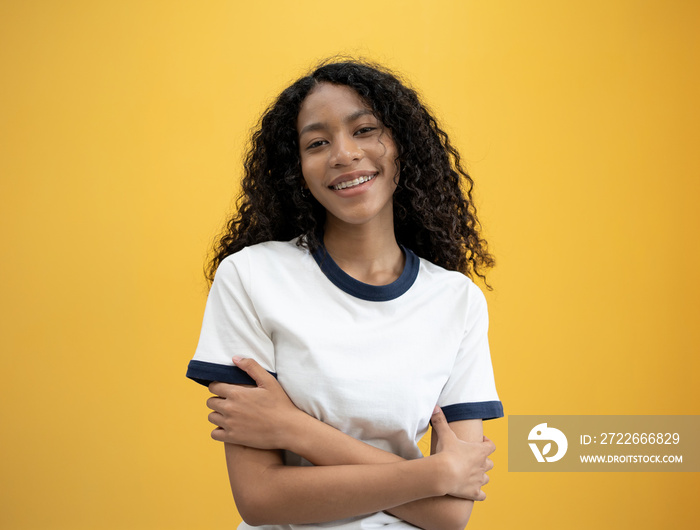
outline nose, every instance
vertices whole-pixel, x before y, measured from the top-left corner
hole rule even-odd
[[[351,164],[356,161],[361,159],[363,155],[361,149],[353,136],[349,135],[341,135],[333,142],[333,146],[330,163],[333,167],[346,166]]]

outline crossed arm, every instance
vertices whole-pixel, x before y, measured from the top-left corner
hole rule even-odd
[[[213,382],[209,390],[216,395],[206,402],[213,411],[208,419],[218,427],[212,433],[213,439],[225,442],[227,464],[231,486],[238,510],[245,521],[252,525],[288,523],[295,524],[325,522],[384,510],[412,524],[428,530],[462,530],[467,523],[474,501],[486,498],[480,488],[489,481],[486,472],[494,466],[488,456],[496,447],[484,437],[480,420],[470,420],[449,424],[438,408],[432,417],[433,437],[430,457],[409,461],[355,439],[311,417],[294,406],[275,379],[251,359],[234,359],[235,364],[256,380],[257,388],[247,388]],[[313,463],[314,467],[293,467],[282,464],[281,448],[292,451]]]

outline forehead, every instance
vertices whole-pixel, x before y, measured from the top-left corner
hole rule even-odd
[[[353,115],[364,114],[373,114],[370,108],[357,92],[351,88],[343,85],[336,85],[328,83],[321,83],[310,92],[302,104],[297,119],[297,131],[299,132],[308,125],[317,123],[327,124],[336,120],[344,120]]]

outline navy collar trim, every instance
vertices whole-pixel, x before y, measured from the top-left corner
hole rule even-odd
[[[332,283],[345,292],[357,298],[373,302],[381,302],[393,300],[399,297],[409,290],[414,283],[418,275],[420,263],[419,258],[410,250],[402,246],[402,250],[405,256],[405,265],[402,273],[399,278],[390,284],[381,286],[370,285],[359,281],[344,272],[334,261],[323,245],[320,245],[312,255],[322,271]]]

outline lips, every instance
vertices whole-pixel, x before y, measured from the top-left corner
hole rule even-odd
[[[339,184],[335,186],[331,186],[331,189],[336,190],[340,190],[350,188],[366,182],[376,177],[376,174],[367,176],[359,177],[350,181],[346,181]]]
[[[355,171],[340,176],[333,180],[329,188],[337,191],[357,186],[371,180],[377,176],[377,172],[361,171]]]

